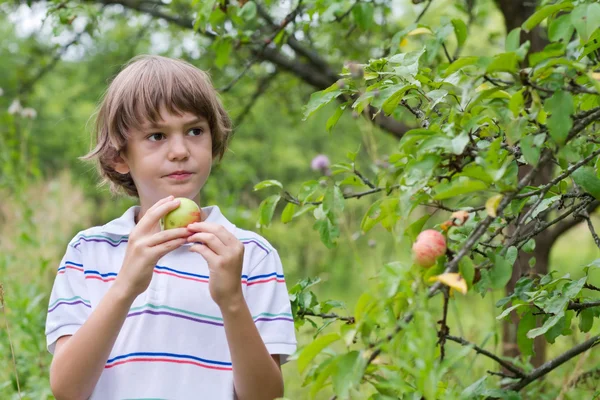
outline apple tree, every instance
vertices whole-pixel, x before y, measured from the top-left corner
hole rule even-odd
[[[299,218],[312,218],[325,247],[335,247],[340,234],[339,225],[348,201],[370,201],[360,227],[363,234],[380,224],[398,241],[407,240],[414,244],[415,262],[390,262],[381,266],[376,285],[362,294],[352,315],[335,313],[336,301],[318,299],[310,288],[319,281],[308,278],[290,289],[297,326],[309,322],[319,328],[317,338],[295,356],[313,395],[331,383],[337,398],[347,398],[353,393],[371,393],[369,399],[519,398],[539,392],[542,378],[561,365],[600,343],[600,335],[592,335],[553,359],[536,366],[529,363],[536,337],[550,343],[577,330],[587,334],[600,314],[600,289],[589,280],[600,265],[600,258],[588,265],[572,265],[573,274],[540,273],[533,255],[542,235],[557,235],[583,220],[598,247],[600,240],[589,217],[600,201],[600,140],[596,126],[600,118],[600,4],[594,1],[543,1],[532,15],[505,36],[504,51],[489,55],[461,54],[469,32],[468,22],[460,18],[449,19],[434,27],[417,22],[394,34],[388,55],[346,63],[339,72],[339,79],[325,89],[313,93],[304,110],[306,119],[326,105],[332,110],[326,128],[332,130],[341,116],[350,112],[370,119],[387,118],[412,122],[414,127],[403,134],[383,165],[361,165],[355,151],[342,160],[315,159],[315,166],[324,172],[322,179],[304,182],[302,189],[294,194],[276,180],[261,181],[255,188],[272,192],[261,204],[260,224],[267,227],[278,209],[284,224]],[[458,296],[485,296],[492,291],[506,288],[516,274],[514,288],[495,304],[497,320],[513,318],[519,355],[511,358],[492,353],[459,336],[447,322],[448,306]],[[454,365],[473,351],[494,361],[498,368],[487,375],[458,380],[451,372]],[[434,236],[416,238],[422,230],[435,231],[446,239],[441,252]],[[535,30],[546,42],[541,49],[532,49],[531,32]],[[444,303],[439,316],[431,310],[440,301]],[[518,257],[527,267],[516,270]],[[422,261],[433,254],[435,265]],[[448,351],[449,346],[462,346],[462,351]]]

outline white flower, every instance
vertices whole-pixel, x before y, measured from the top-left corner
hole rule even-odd
[[[22,107],[20,101],[17,99],[15,99],[11,104],[8,109],[8,113],[11,114],[21,113]]]
[[[35,109],[31,108],[23,108],[21,112],[21,116],[24,118],[35,119],[37,115],[37,113]]]
[[[313,158],[311,162],[311,169],[316,170],[321,170],[321,171],[325,170],[329,168],[330,162],[327,156],[322,154],[320,154]]]

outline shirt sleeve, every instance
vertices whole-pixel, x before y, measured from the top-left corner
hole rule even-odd
[[[295,352],[297,345],[293,317],[291,311],[291,305],[285,280],[281,260],[276,250],[271,250],[251,271],[247,279],[247,302],[258,330],[270,354],[280,354],[280,364],[287,362],[287,356]]]
[[[91,312],[91,304],[87,292],[85,281],[83,260],[80,249],[74,248],[71,241],[59,265],[51,293],[48,307],[45,331],[48,351],[54,355],[56,342],[61,336],[72,335],[84,324]]]

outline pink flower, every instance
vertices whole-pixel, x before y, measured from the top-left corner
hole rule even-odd
[[[328,169],[330,165],[330,163],[329,159],[326,155],[320,154],[313,158],[311,162],[311,169],[317,171],[324,171]]]

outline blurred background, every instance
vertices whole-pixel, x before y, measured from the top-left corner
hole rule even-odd
[[[95,108],[110,80],[132,56],[149,53],[183,58],[210,73],[235,123],[235,135],[222,163],[213,172],[202,194],[202,205],[218,204],[229,219],[242,228],[257,230],[258,206],[266,194],[252,191],[255,184],[266,179],[277,179],[294,194],[305,180],[319,179],[321,171],[311,169],[311,160],[321,153],[334,162],[342,161],[348,152],[360,149],[357,162],[366,174],[377,173],[396,144],[396,136],[346,111],[331,133],[325,128],[332,109],[324,108],[308,120],[303,120],[303,109],[313,92],[327,87],[346,61],[380,57],[388,52],[393,34],[413,23],[425,7],[431,7],[422,20],[431,23],[454,16],[464,17],[468,1],[377,1],[361,15],[346,19],[341,18],[348,2],[321,2],[331,18],[297,32],[297,41],[311,43],[318,59],[329,63],[320,70],[309,68],[311,54],[303,54],[289,41],[276,52],[266,52],[256,59],[256,51],[233,40],[215,40],[208,35],[193,32],[191,10],[202,2],[171,1],[102,1],[72,2],[0,1],[0,276],[4,305],[0,313],[0,399],[50,399],[48,372],[51,359],[45,344],[44,327],[49,295],[58,264],[70,239],[80,230],[120,216],[136,199],[112,196],[106,187],[98,188],[95,168],[77,159],[90,149],[90,134]],[[259,231],[277,248],[283,260],[288,288],[304,277],[320,277],[321,283],[314,287],[319,297],[343,301],[349,315],[368,281],[385,262],[410,258],[410,243],[398,242],[380,226],[361,236],[360,223],[373,198],[347,202],[339,245],[330,251],[322,244],[310,218],[301,218],[289,224],[278,222],[279,208],[271,226]],[[497,349],[501,328],[493,305],[503,294],[495,292],[483,299],[477,296],[456,299],[450,311],[450,325],[475,342]],[[472,11],[476,26],[465,46],[464,54],[490,54],[504,46],[497,38],[506,32],[503,14],[494,1],[481,0]],[[566,274],[568,265],[580,265],[600,257],[600,253],[584,225],[566,233],[552,249],[550,268]],[[309,398],[294,361],[284,365],[287,398],[293,399]],[[484,374],[490,363],[474,355],[462,365],[460,373]],[[265,7],[276,22],[292,10],[288,1],[265,2]],[[549,357],[582,340],[576,333],[548,348]],[[307,324],[297,333],[301,347],[312,340],[315,330]],[[552,374],[558,386],[578,361],[574,360]],[[247,24],[249,39],[260,30],[261,22]],[[326,390],[318,398],[330,398]],[[570,271],[575,278],[581,271]]]

